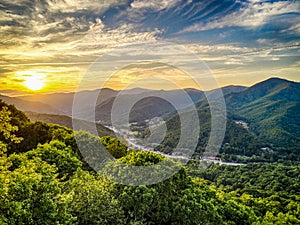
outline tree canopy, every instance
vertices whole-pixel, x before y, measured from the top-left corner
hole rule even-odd
[[[300,224],[300,206],[299,165],[291,162],[267,164],[259,163],[242,166],[210,165],[206,171],[200,171],[198,163],[190,163],[184,167],[162,155],[151,152],[130,150],[117,139],[112,137],[97,137],[82,131],[75,132],[70,129],[61,126],[40,122],[30,122],[24,115],[13,107],[2,104],[0,114],[1,122],[0,127],[1,141],[0,170],[0,224],[12,225],[17,224],[111,224],[153,225],[182,224],[192,225],[197,224],[249,224],[258,225],[281,224]],[[83,143],[86,151],[94,151],[96,144],[102,143],[108,154],[115,158],[115,163],[109,165],[108,170],[119,172],[118,165],[145,167],[166,162],[166,168],[178,167],[178,172],[161,182],[147,185],[130,186],[121,184],[110,179],[103,173],[98,173],[86,161],[78,147],[78,140]],[[135,174],[124,172],[123,177],[135,179]],[[150,175],[160,175],[160,169],[152,171]]]

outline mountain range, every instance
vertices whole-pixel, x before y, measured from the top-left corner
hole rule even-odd
[[[180,125],[174,104],[181,109],[188,109],[191,103],[195,104],[198,110],[200,121],[202,121],[201,127],[207,127],[201,132],[198,148],[200,152],[206,142],[209,132],[209,118],[210,114],[208,105],[206,101],[206,95],[214,96],[217,90],[205,91],[193,89],[183,89],[189,96],[191,101],[186,101],[183,95],[183,90],[153,90],[137,88],[128,90],[120,91],[105,88],[105,89],[89,91],[83,91],[76,93],[66,93],[40,94],[28,96],[10,97],[1,95],[0,98],[6,102],[14,105],[21,110],[44,114],[60,114],[70,117],[44,116],[40,116],[39,119],[62,124],[62,121],[71,121],[73,100],[75,95],[80,102],[80,108],[74,116],[81,120],[94,120],[107,125],[111,125],[111,112],[116,98],[118,98],[118,116],[122,117],[127,115],[125,108],[133,100],[137,100],[131,109],[128,120],[132,123],[139,123],[146,127],[146,121],[156,117],[160,117],[164,119],[168,125],[168,134],[160,147],[160,150],[171,153],[179,134]],[[271,78],[249,87],[239,86],[228,86],[221,89],[223,93],[226,104],[228,117],[226,133],[223,148],[228,152],[239,154],[245,153],[249,155],[256,153],[266,146],[273,151],[285,154],[300,154],[300,83],[277,78]],[[98,95],[95,108],[91,102],[90,99]],[[95,118],[89,116],[95,111]],[[37,114],[31,113],[33,116],[36,120]]]
[[[116,98],[117,97],[122,99],[120,109],[125,108],[121,106],[126,105],[134,99],[140,99],[131,111],[132,116],[131,120],[135,122],[142,121],[146,119],[150,119],[156,116],[162,116],[163,114],[174,113],[174,109],[161,98],[166,98],[181,108],[187,107],[191,103],[201,101],[205,98],[205,92],[200,90],[190,88],[182,90],[170,90],[166,91],[162,90],[153,90],[137,88],[119,91],[106,88],[100,89],[76,92],[42,94],[28,95],[15,97],[11,97],[3,95],[0,96],[1,99],[10,104],[14,104],[19,110],[42,113],[66,115],[76,117],[76,118],[94,121],[95,120],[91,116],[96,107],[95,119],[104,123],[110,123],[111,119],[110,116],[113,104]],[[228,86],[221,89],[225,95],[232,92],[238,92],[246,88],[242,86]],[[80,109],[78,110],[72,115],[73,100],[76,95],[76,101],[80,102]],[[187,94],[191,99],[191,101],[187,102],[183,94]],[[215,95],[215,90],[210,90],[206,94]],[[157,111],[147,112],[150,109],[157,109]],[[96,96],[96,105],[92,101]]]
[[[241,154],[250,156],[254,154],[263,154],[265,150],[281,154],[290,155],[290,159],[295,155],[299,155],[300,141],[300,83],[298,83],[278,78],[271,78],[244,89],[239,92],[232,92],[224,95],[227,109],[227,125],[223,147],[228,153]],[[175,115],[167,121],[167,126],[171,127],[167,136],[157,150],[170,153],[177,143],[180,136],[180,128],[185,125],[180,123],[177,115]],[[210,119],[209,105],[204,100],[198,108],[198,112],[201,123],[202,131],[201,130],[198,146],[200,152],[206,144],[210,131]]]

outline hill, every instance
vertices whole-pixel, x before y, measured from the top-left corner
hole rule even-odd
[[[232,93],[226,96],[226,102],[228,110],[233,114],[232,118],[237,119],[242,119],[248,122],[251,130],[264,140],[270,143],[273,147],[284,151],[299,152],[300,146],[300,119],[300,83],[293,82],[277,78],[272,78],[265,81],[261,82],[238,93]]]
[[[42,121],[47,123],[56,124],[73,129],[73,125],[72,124],[73,122],[71,117],[64,115],[60,115],[46,114],[31,112],[26,112],[26,114],[32,122],[33,121]],[[77,130],[84,130],[98,136],[114,136],[114,134],[111,130],[100,124],[96,124],[97,132],[97,133],[93,132],[93,128],[94,124],[91,122],[86,121],[82,120],[76,120]]]
[[[227,121],[225,135],[221,148],[218,155],[220,158],[221,154],[224,160],[232,159],[232,155],[239,156],[245,156],[250,157],[255,155],[258,156],[262,155],[263,151],[260,149],[267,145],[267,143],[263,141],[254,134],[247,129],[232,120],[228,119]],[[181,127],[191,127],[193,124],[181,124],[178,115],[176,115],[166,122],[168,130],[165,138],[159,146],[154,149],[169,154],[173,152],[178,143],[181,133]],[[211,117],[209,108],[207,105],[201,107],[198,111],[199,120],[200,124],[200,130],[197,147],[195,152],[198,154],[203,155],[208,142],[209,137],[211,132]]]
[[[150,119],[163,116],[166,118],[168,118],[175,113],[175,107],[170,103],[176,104],[180,108],[186,107],[195,101],[199,101],[204,98],[204,92],[195,89],[177,90],[171,90],[169,91],[159,90],[132,89],[132,91],[123,91],[117,96],[118,100],[118,108],[116,117],[123,118],[127,115],[126,111],[126,107],[132,102],[136,102],[130,110],[130,122],[143,122]],[[96,106],[96,108],[93,107],[85,108],[75,116],[82,119],[93,120],[90,116],[91,114],[92,116],[95,109],[95,117],[96,121],[100,121],[105,124],[111,124],[111,118],[112,108],[115,103],[116,97],[114,96],[102,102]],[[190,101],[187,101],[186,96],[186,92],[190,98]]]
[[[30,122],[24,113],[13,106],[0,101],[0,116],[2,120],[0,128],[0,184],[0,224],[101,224],[105,225],[116,224],[146,224],[184,224],[188,225],[201,224],[300,224],[299,201],[299,166],[288,161],[286,165],[279,163],[258,163],[245,166],[211,165],[204,171],[199,169],[202,163],[198,160],[190,160],[188,165],[184,167],[162,155],[151,152],[129,150],[118,139],[109,137],[98,138],[82,131],[76,132],[64,127],[39,121]],[[115,158],[114,163],[109,163],[110,159],[102,156],[103,152],[98,147],[100,141],[111,155]],[[199,113],[204,121],[209,117],[209,111],[203,107]],[[105,165],[102,170],[93,171],[94,165]],[[57,121],[57,116],[42,115],[38,118],[46,117]],[[151,171],[139,172],[141,167],[145,168],[151,166]],[[127,170],[128,166],[135,166],[138,170]],[[176,127],[176,123],[170,125],[173,131]],[[66,117],[62,116],[59,121],[65,121]],[[130,185],[124,185],[123,181],[128,181]],[[162,172],[166,172],[168,176],[162,176]],[[83,144],[79,149],[78,142]]]
[[[9,97],[4,95],[0,95],[0,99],[8,103],[8,104],[12,104],[16,106],[19,110],[26,111],[33,111],[43,113],[61,114],[63,113],[61,110],[50,105],[42,102],[36,101],[28,101],[18,97]]]
[[[96,94],[97,97],[98,95],[98,104],[103,101],[107,100],[107,99],[117,95],[118,92],[114,90],[107,88],[103,88],[105,89],[90,90],[77,92],[77,93],[72,92],[68,93],[61,93],[43,94],[39,94],[27,96],[19,97],[20,99],[32,102],[37,101],[49,104],[53,107],[60,109],[60,111],[64,113],[60,113],[58,114],[72,115],[72,110],[73,102],[75,94],[76,94],[76,99],[80,101],[81,103],[82,109],[85,109],[91,106],[90,99],[94,98]],[[31,111],[38,112],[33,109],[29,110],[25,110],[27,111]],[[52,112],[47,112],[50,113]]]
[[[242,87],[238,92],[231,92],[225,96],[228,115],[227,126],[222,148],[220,150],[220,155],[225,154],[227,159],[229,155],[237,157],[244,156],[255,158],[257,156],[261,159],[270,159],[275,160],[279,158],[287,158],[295,160],[299,157],[300,141],[299,135],[300,133],[300,84],[298,83],[276,78],[272,78],[247,88]],[[197,148],[197,152],[201,154],[206,146],[210,131],[210,115],[208,103],[204,100],[195,103],[198,107],[198,111],[201,129]],[[167,121],[168,133],[161,145],[155,149],[170,154],[176,146],[180,136],[180,126],[188,126],[180,123],[179,118],[175,115]]]

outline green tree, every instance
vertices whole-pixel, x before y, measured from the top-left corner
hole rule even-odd
[[[81,161],[76,157],[71,148],[72,147],[67,147],[65,143],[57,140],[55,140],[48,143],[42,145],[38,145],[37,149],[32,150],[26,153],[27,157],[29,158],[38,157],[42,159],[44,161],[48,163],[57,167],[58,171],[57,171],[59,175],[58,178],[62,179],[68,179],[75,173],[77,169],[81,167],[82,165]]]
[[[105,136],[100,138],[101,142],[109,153],[115,158],[118,159],[125,156],[127,152],[127,146],[126,146],[122,143],[116,138],[111,137],[107,136]]]
[[[118,200],[113,196],[114,188],[113,184],[106,179],[97,175],[93,175],[87,171],[78,170],[74,177],[65,184],[65,191],[73,196],[72,201],[69,207],[69,211],[77,218],[79,224],[105,225],[118,224],[124,224],[124,215],[122,210],[122,206],[120,205]]]
[[[11,113],[8,109],[8,107],[4,106],[0,112],[0,122],[1,120],[0,127],[0,135],[2,135],[2,137],[3,141],[0,140],[0,155],[6,152],[7,150],[7,144],[14,143],[19,143],[24,139],[19,137],[18,137],[14,134],[13,133],[19,129],[18,126],[14,125],[11,124],[12,116],[11,118]]]
[[[59,180],[56,177],[56,168],[44,162],[39,158],[35,158],[32,160],[28,160],[25,155],[13,155],[1,158],[0,173],[0,224],[7,224],[12,225],[17,224],[31,225],[74,224],[75,224],[75,219],[68,211],[68,207],[70,196],[68,193],[62,193]]]

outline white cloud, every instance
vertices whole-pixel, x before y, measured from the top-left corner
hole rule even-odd
[[[130,6],[135,9],[138,9],[149,8],[155,11],[159,11],[173,6],[178,2],[180,1],[178,0],[146,0],[148,1],[142,0],[136,0],[132,2]]]
[[[129,24],[123,24],[116,28],[112,29],[106,28],[99,18],[96,23],[90,26],[90,28],[86,35],[80,42],[76,48],[82,50],[83,54],[94,52],[92,53],[100,54],[106,51],[119,45],[132,43],[144,41],[149,41],[156,40],[162,31],[158,29],[155,29],[151,31],[144,31],[138,32],[134,31],[133,25]]]
[[[257,39],[256,42],[260,44],[268,44],[270,41],[270,39],[260,38],[261,39]]]
[[[119,45],[157,39],[161,31],[157,29],[150,31],[135,31],[133,25],[129,24],[124,24],[114,28],[106,27],[104,23],[100,19],[96,19],[96,22],[86,21],[82,21],[82,18],[67,17],[44,25],[43,22],[34,20],[30,21],[31,33],[26,33],[16,36],[12,35],[11,45],[0,48],[2,55],[0,63],[9,67],[22,66],[36,67],[37,64],[43,65],[47,65],[55,67],[59,64],[68,67],[74,67],[74,65],[87,65],[94,61],[96,57]],[[6,29],[0,26],[0,31]]]
[[[265,39],[258,39],[257,41],[260,43],[264,43],[265,47],[262,48],[258,47],[246,47],[235,45],[227,45],[223,44],[213,45],[189,44],[184,46],[190,50],[197,55],[201,59],[207,62],[216,63],[226,65],[250,65],[253,63],[260,61],[277,61],[284,57],[298,56],[296,55],[300,54],[296,51],[300,49],[300,43],[298,42],[275,43],[271,40]],[[270,42],[270,45],[266,45],[266,43]]]
[[[223,63],[226,65],[244,65],[244,64],[241,59],[229,59]]]
[[[48,0],[48,3],[50,7],[50,10],[68,13],[82,11],[91,11],[99,13],[102,12],[110,7],[110,6],[122,4],[126,2],[125,0],[75,0]]]
[[[292,18],[287,19],[289,20],[284,21],[289,27],[285,29],[282,30],[281,33],[285,33],[292,34],[300,35],[300,16],[295,16]]]
[[[184,29],[181,33],[186,32],[191,32],[209,30],[219,28],[229,27],[236,26],[252,28],[258,27],[264,24],[273,16],[289,13],[295,12],[299,12],[300,3],[296,1],[289,1],[269,2],[257,0],[253,0],[243,6],[239,11],[236,11],[221,18],[216,18],[207,23],[198,23]]]
[[[71,57],[78,58],[89,55],[98,55],[120,44],[131,43],[137,41],[154,40],[161,31],[157,29],[137,32],[131,24],[123,24],[113,28],[106,27],[100,19],[94,19],[84,15],[79,16],[71,13],[83,10],[87,10],[95,14],[117,4],[122,4],[126,0],[100,0],[96,1],[92,0],[46,0],[45,4],[28,0],[13,0],[9,2],[4,0],[3,4],[7,7],[11,7],[12,10],[0,11],[0,21],[9,22],[8,25],[0,26],[0,43],[3,44],[0,48],[3,56],[1,61],[9,63],[15,61],[21,64],[30,64],[37,60],[42,63],[47,60],[51,63],[56,59],[61,59],[63,64],[65,57],[68,61]],[[20,15],[11,4],[22,6],[26,9],[26,13]],[[101,17],[101,12],[98,16]]]

